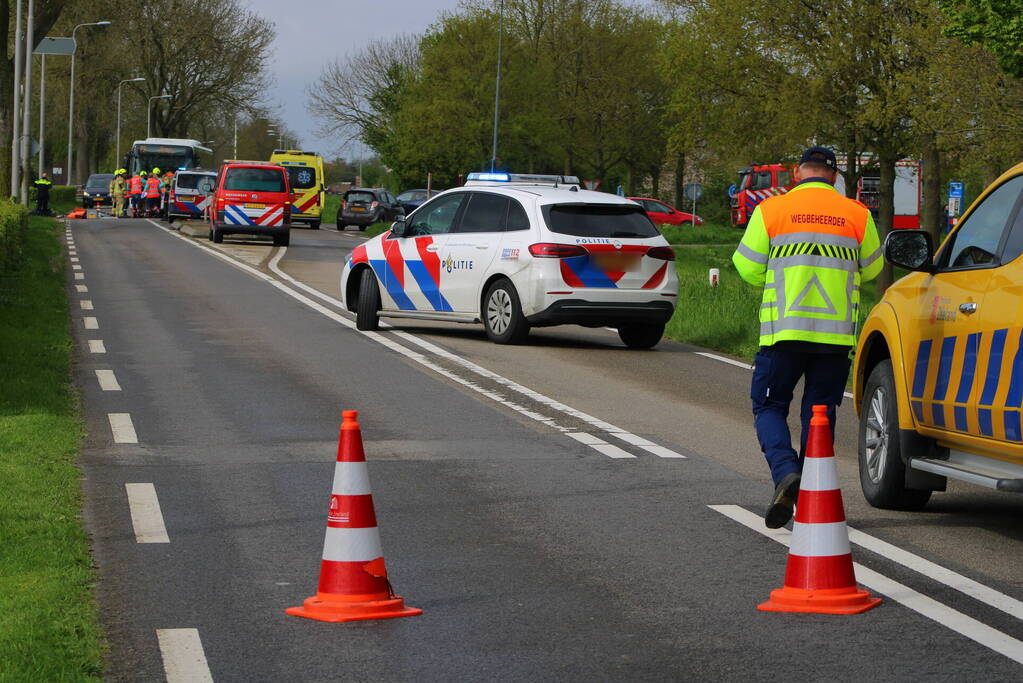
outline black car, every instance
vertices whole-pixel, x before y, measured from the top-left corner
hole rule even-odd
[[[114,177],[114,174],[91,174],[83,186],[79,189],[79,198],[83,207],[88,208],[112,204],[109,190],[109,186]]]
[[[394,221],[398,217],[406,214],[398,200],[390,192],[383,188],[354,188],[345,192],[336,220],[338,230],[342,230],[349,225],[357,226],[361,230],[374,223],[384,221]]]
[[[406,215],[410,214],[417,208],[423,204],[429,198],[435,196],[438,192],[437,190],[417,189],[411,189],[405,191],[398,195],[397,199],[404,209]]]

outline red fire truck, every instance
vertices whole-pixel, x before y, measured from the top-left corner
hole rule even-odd
[[[794,166],[775,163],[771,164],[756,164],[739,170],[739,181],[730,190],[731,218],[734,227],[744,229],[755,207],[766,198],[786,192],[793,187]],[[920,171],[920,161],[905,158],[896,164],[894,229],[918,228],[921,196]],[[866,172],[858,182],[856,198],[876,213],[878,206],[880,180],[877,171],[873,169]],[[872,161],[870,155],[859,158],[859,167],[869,167]],[[840,173],[836,182],[836,189],[845,194],[844,179]],[[845,169],[847,157],[838,155],[837,160],[840,168]]]

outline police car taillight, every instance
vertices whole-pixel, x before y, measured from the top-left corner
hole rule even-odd
[[[586,255],[587,251],[581,246],[555,243],[538,243],[529,246],[529,252],[533,257],[542,258],[566,258]]]
[[[671,247],[665,246],[656,246],[647,250],[646,255],[652,258],[669,261],[675,261],[675,252]]]

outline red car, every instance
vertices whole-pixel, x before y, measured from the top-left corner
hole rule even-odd
[[[652,221],[656,224],[669,224],[674,225],[693,224],[693,214],[680,211],[658,200],[649,198],[637,197],[628,197],[628,199],[635,201],[643,207]],[[703,221],[699,216],[695,216],[695,225],[702,225]]]

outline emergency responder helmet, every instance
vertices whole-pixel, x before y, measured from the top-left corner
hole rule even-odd
[[[154,175],[158,175],[160,174],[160,170],[158,167],[154,167],[152,172]]]
[[[147,174],[148,173],[144,170],[141,170],[139,173],[140,176],[146,176]]]

